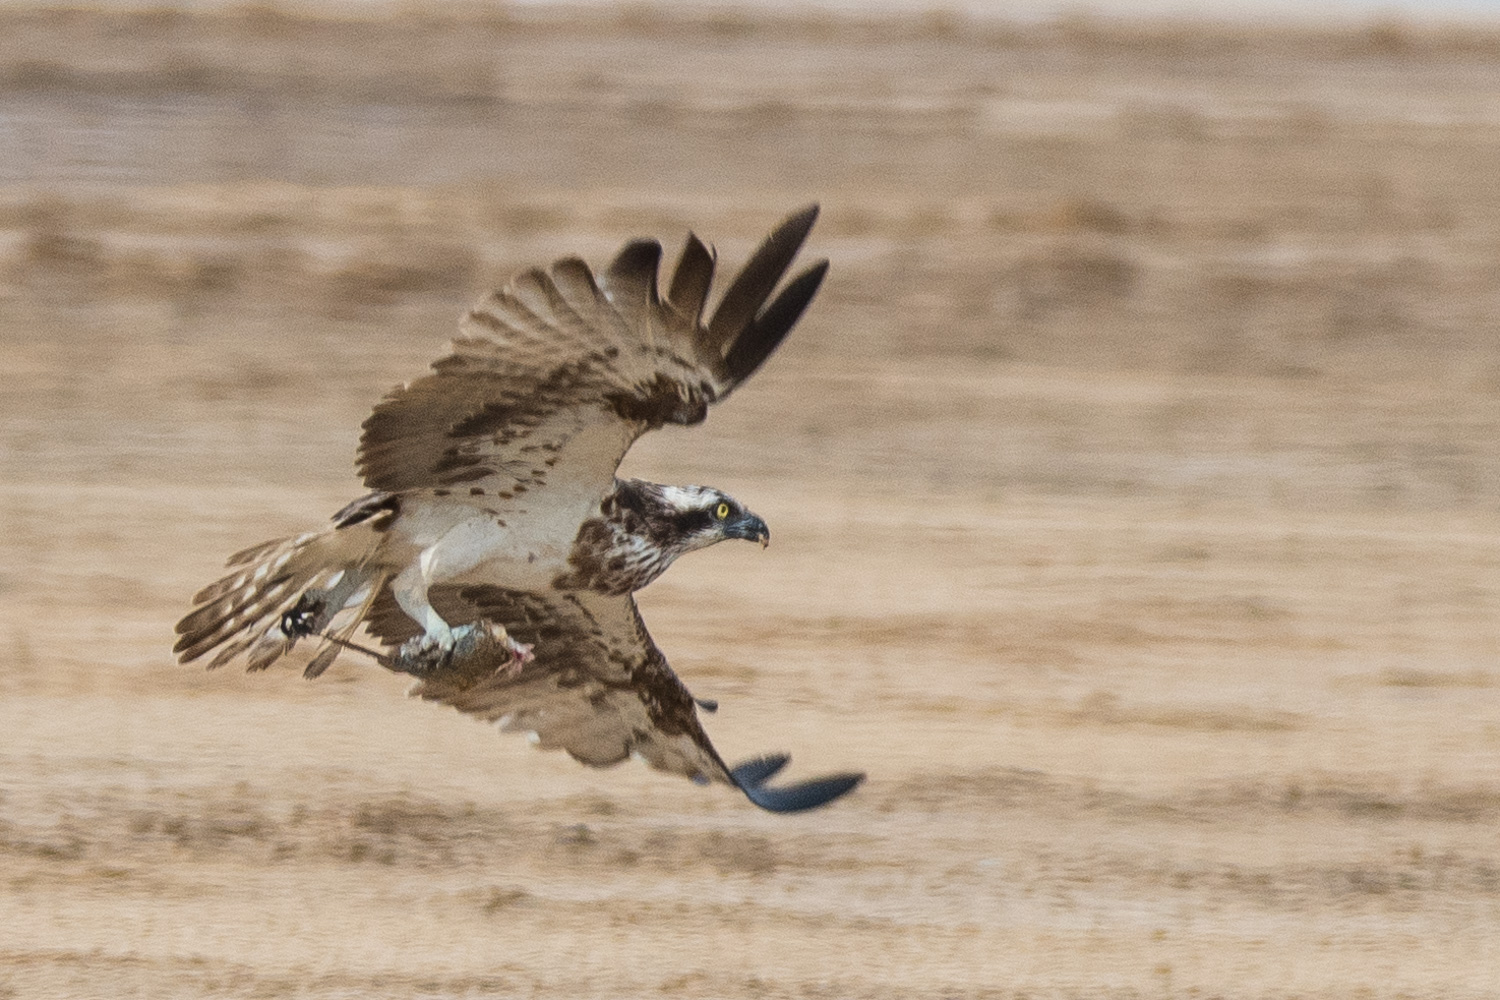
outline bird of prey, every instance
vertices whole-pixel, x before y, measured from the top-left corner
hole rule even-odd
[[[796,323],[820,286],[828,264],[821,260],[780,285],[817,217],[815,204],[788,216],[762,243],[706,315],[716,255],[690,233],[664,292],[657,284],[662,248],[655,240],[631,240],[598,276],[576,256],[522,272],[463,317],[458,338],[427,374],[391,391],[365,420],[356,462],[369,493],[340,510],[325,529],[259,544],[228,558],[228,574],[195,594],[192,610],[178,623],[175,650],[184,664],[216,650],[210,670],[244,653],[249,670],[263,670],[306,637],[322,642],[304,672],[316,678],[344,648],[371,653],[383,667],[419,678],[411,693],[530,735],[542,748],[561,748],[585,764],[603,767],[636,755],[658,769],[735,786],[760,807],[783,813],[822,805],[855,788],[864,775],[840,774],[780,788],[766,783],[788,760],[777,753],[731,768],[721,759],[700,724],[697,709],[717,706],[693,698],[650,638],[633,597],[681,555],[729,539],[769,542],[766,522],[719,489],[616,478],[618,464],[639,435],[669,423],[692,425],[756,371]],[[352,641],[362,625],[381,647],[372,650]]]

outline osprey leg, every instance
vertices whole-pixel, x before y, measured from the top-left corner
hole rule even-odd
[[[446,649],[437,648],[424,636],[415,637],[402,645],[393,656],[380,657],[381,664],[394,671],[425,678],[450,670],[467,673],[480,666],[484,673],[497,668],[507,676],[518,676],[526,664],[535,658],[532,645],[515,641],[503,626],[485,619],[451,629],[452,645]],[[487,665],[498,659],[502,650],[504,654],[504,661],[494,668]]]

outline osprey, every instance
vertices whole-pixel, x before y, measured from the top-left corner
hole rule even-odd
[[[828,262],[804,269],[772,297],[816,219],[816,205],[789,216],[763,241],[705,319],[716,256],[690,233],[663,296],[657,284],[662,247],[654,240],[630,241],[598,277],[576,256],[521,273],[462,318],[459,336],[428,374],[388,393],[364,423],[356,462],[370,493],[340,510],[326,529],[263,543],[228,558],[229,574],[195,594],[193,609],[178,623],[175,650],[184,664],[217,649],[210,670],[244,652],[249,670],[263,670],[307,636],[322,640],[304,675],[318,677],[346,647],[372,654],[383,667],[419,678],[412,694],[529,734],[542,748],[561,748],[588,766],[609,766],[634,754],[658,769],[735,786],[760,807],[783,813],[819,806],[853,789],[864,775],[845,773],[782,788],[765,784],[788,760],[777,753],[731,768],[719,758],[695,711],[717,707],[692,697],[648,634],[633,596],[684,554],[729,539],[769,541],[766,523],[720,490],[616,478],[617,465],[639,435],[669,423],[694,425],[759,367],[793,327],[821,284]],[[382,647],[371,650],[352,641],[361,625]]]

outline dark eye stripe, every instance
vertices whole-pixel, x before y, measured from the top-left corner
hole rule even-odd
[[[696,510],[678,513],[673,517],[679,529],[686,534],[702,530],[710,526],[714,522],[711,513],[705,510]]]

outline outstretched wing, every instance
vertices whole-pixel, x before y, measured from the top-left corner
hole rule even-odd
[[[703,317],[715,269],[714,253],[690,233],[663,298],[657,283],[662,247],[651,239],[629,242],[600,277],[572,256],[519,275],[464,317],[451,353],[432,364],[433,372],[391,392],[364,423],[357,464],[369,488],[386,491],[463,488],[512,495],[545,485],[605,491],[625,451],[641,433],[668,423],[693,424],[756,370],[789,332],[819,287],[828,263],[824,260],[803,271],[771,298],[816,219],[817,206],[810,206],[785,219],[758,248],[721,297],[710,320]]]
[[[535,658],[513,673],[509,654],[500,649],[456,659],[452,666],[417,683],[411,694],[499,724],[502,731],[527,733],[542,749],[562,749],[587,766],[606,767],[636,755],[657,769],[686,776],[700,783],[719,782],[741,789],[753,803],[774,812],[795,812],[824,804],[846,793],[864,780],[861,774],[837,775],[773,789],[764,783],[788,761],[784,754],[769,755],[731,768],[723,762],[699,722],[696,702],[649,637],[632,596],[607,597],[589,592],[534,593],[484,585],[432,588],[428,597],[445,620],[469,622],[483,618],[504,623],[512,638],[535,646]],[[373,607],[368,628],[388,644],[401,643],[418,631],[386,591]]]

